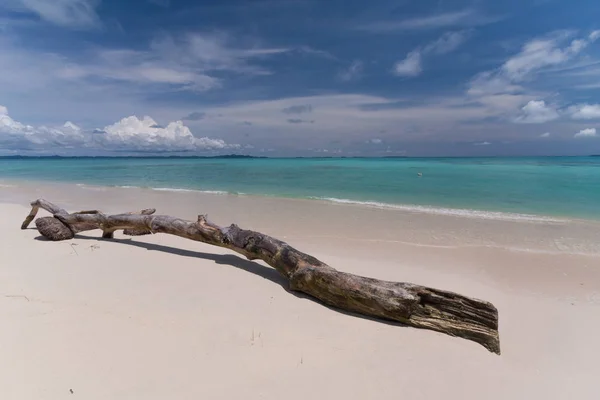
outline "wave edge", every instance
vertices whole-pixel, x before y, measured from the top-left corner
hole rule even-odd
[[[427,206],[408,204],[395,204],[372,201],[360,201],[348,199],[343,199],[331,197],[308,197],[311,199],[340,204],[363,206],[374,208],[397,210],[409,212],[451,216],[493,220],[506,221],[550,222],[556,223],[569,221],[568,219],[555,217],[495,211],[487,211],[468,209],[458,209],[442,207]]]

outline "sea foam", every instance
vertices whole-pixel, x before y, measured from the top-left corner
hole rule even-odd
[[[404,204],[394,204],[371,201],[360,201],[328,197],[310,197],[311,199],[325,201],[334,203],[354,205],[386,209],[398,210],[410,212],[473,218],[490,220],[511,221],[548,222],[564,222],[569,220],[565,219],[527,214],[464,209],[458,209],[428,206]]]
[[[200,190],[192,189],[174,188],[154,187],[150,189],[155,191],[176,192],[184,192],[199,193],[210,194],[219,195],[238,194],[240,193],[237,193],[224,191],[212,190]]]

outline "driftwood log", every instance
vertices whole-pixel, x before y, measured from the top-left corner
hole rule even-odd
[[[141,235],[153,233],[166,233],[229,249],[239,253],[251,260],[260,259],[275,269],[288,280],[290,289],[308,294],[333,307],[367,316],[400,322],[409,326],[428,329],[475,341],[495,353],[500,354],[497,310],[491,303],[449,292],[408,283],[389,282],[355,275],[338,271],[315,258],[299,251],[282,241],[255,231],[242,229],[234,224],[227,227],[221,227],[209,221],[205,215],[199,215],[197,221],[188,221],[165,215],[154,215],[155,209],[147,209],[139,212],[114,215],[106,215],[96,210],[71,213],[43,199],[31,203],[32,209],[20,228],[26,229],[35,217],[40,207],[54,216],[38,218],[36,224],[38,231],[46,238],[52,240],[65,240],[73,238],[76,233],[101,228],[103,238],[112,238],[115,231],[123,229],[126,235]]]

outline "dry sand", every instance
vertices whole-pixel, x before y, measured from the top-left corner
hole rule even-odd
[[[161,192],[149,190],[4,183],[0,188],[0,383],[0,399],[294,399],[600,399],[600,224],[582,221],[528,222],[500,221],[421,214],[308,201]],[[231,222],[276,236],[344,271],[395,281],[408,281],[449,290],[491,301],[499,308],[502,356],[494,355],[475,343],[426,330],[419,330],[344,314],[286,291],[284,279],[262,263],[248,261],[224,249],[165,235],[101,240],[94,230],[67,242],[43,242],[35,229],[18,230],[32,200],[42,196],[70,210],[96,208],[113,213],[156,206],[159,212],[192,219],[199,213],[209,213],[212,220],[223,225]]]

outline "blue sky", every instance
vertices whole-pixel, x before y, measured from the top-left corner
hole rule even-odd
[[[3,0],[0,6],[0,154],[197,154],[242,153],[274,156],[317,155],[428,156],[447,155],[568,155],[600,153],[600,9],[594,0],[455,1],[261,0],[246,1],[116,0]]]

